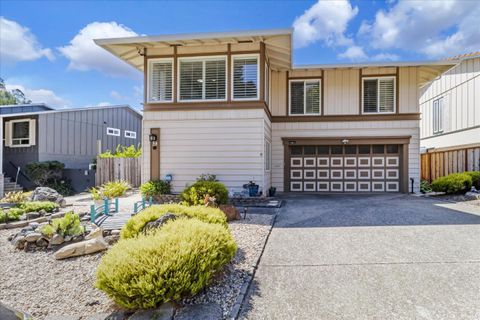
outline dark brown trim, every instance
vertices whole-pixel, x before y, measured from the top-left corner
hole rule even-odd
[[[405,142],[402,146],[401,154],[402,164],[401,169],[400,190],[403,193],[409,193],[409,182],[410,184],[409,177],[409,160],[408,162],[409,154],[408,150],[409,144]]]
[[[321,114],[323,117],[324,113],[324,81],[324,70],[322,70],[321,75]]]
[[[223,51],[221,52],[216,52],[190,53],[178,54],[175,56],[180,57],[200,57],[207,56],[224,55],[228,55],[228,51]],[[235,51],[231,52],[231,55],[255,54],[259,54],[262,52],[259,50],[249,50],[245,51]],[[147,59],[166,58],[170,58],[174,57],[174,54],[166,54],[162,55],[153,55],[147,56]]]
[[[346,136],[342,137],[300,137],[282,137],[283,144],[291,146],[292,145],[343,145],[342,140],[347,139],[349,145],[356,144],[354,145],[369,144],[409,144],[410,142],[411,136],[402,136],[380,137],[374,137],[370,136],[358,137],[353,136],[351,137]]]
[[[322,71],[322,75],[320,76],[307,76],[301,77],[299,76],[289,77],[288,80],[301,80],[318,79],[323,79],[323,69]]]
[[[363,85],[362,76],[363,70],[361,69],[359,69],[359,110],[358,114],[361,115],[362,113],[362,103]]]
[[[231,91],[232,85],[232,72],[231,68],[232,68],[231,49],[231,43],[227,44],[227,89],[227,101],[230,102],[231,100],[231,95],[232,89]]]
[[[284,192],[290,192],[290,158],[288,141],[282,138],[283,142],[284,152],[284,174],[283,172],[284,178]]]
[[[157,137],[157,143],[155,147],[152,142],[151,144],[150,142],[150,180],[156,180],[160,179],[160,128],[151,128],[150,130],[150,134],[155,134]]]
[[[265,44],[264,42],[260,42],[260,57],[258,62],[259,64],[259,69],[260,73],[259,77],[260,83],[259,93],[259,97],[261,101],[265,101]]]
[[[396,67],[395,84],[395,92],[396,110],[396,114],[398,114],[400,113],[399,106],[399,67]]]
[[[363,78],[370,77],[393,77],[397,76],[397,73],[391,73],[387,74],[363,74],[362,76]],[[361,68],[360,70],[362,70]]]
[[[290,103],[289,100],[290,96],[289,94],[290,90],[289,77],[289,71],[286,71],[286,94],[286,102],[285,100],[286,108],[286,112],[285,116],[288,117],[289,117],[289,107]]]
[[[312,116],[273,116],[272,119],[273,122],[320,122],[343,121],[386,121],[409,120],[420,120],[421,113],[408,113],[403,114],[379,114],[357,115],[334,115]]]
[[[144,105],[147,101],[148,97],[147,89],[148,83],[148,69],[147,52],[147,48],[144,48],[143,51],[144,55],[143,59],[144,57]]]
[[[174,88],[173,97],[173,102],[176,103],[177,101],[177,97],[178,87],[177,89],[178,82],[177,78],[178,74],[176,73],[178,73],[177,68],[178,70],[178,61],[177,50],[177,46],[174,46],[174,50],[173,61],[174,61],[173,66],[174,67],[173,74],[173,90]]]

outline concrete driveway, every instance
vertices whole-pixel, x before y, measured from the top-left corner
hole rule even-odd
[[[480,208],[405,195],[311,195],[289,196],[278,217],[269,239],[240,317],[254,319],[461,319],[480,319]]]

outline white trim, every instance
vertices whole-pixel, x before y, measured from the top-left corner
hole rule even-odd
[[[289,116],[302,116],[321,115],[321,108],[322,100],[321,98],[323,93],[322,91],[321,78],[317,78],[319,79],[290,79],[288,85],[288,110]],[[302,114],[292,114],[291,111],[291,83],[293,82],[303,82],[304,86],[304,100],[303,109],[304,113]],[[319,109],[318,113],[306,113],[306,83],[309,82],[315,82],[318,81],[319,87]]]
[[[35,143],[36,121],[35,119],[27,118],[20,119],[16,119],[7,121],[6,129],[9,131],[6,140],[8,140],[5,145],[11,148],[15,148],[30,147],[35,145]],[[13,144],[13,140],[26,140],[26,138],[18,138],[14,139],[13,137],[14,123],[21,123],[26,121],[28,124],[28,144]]]
[[[372,76],[364,75],[366,76],[362,76],[361,95],[361,114],[363,115],[386,114],[395,114],[396,112],[396,105],[397,95],[396,97],[397,92],[397,88],[396,77],[394,76]],[[380,82],[378,81],[377,82],[377,111],[373,112],[365,112],[364,109],[364,84],[365,80],[375,80],[379,80],[380,79],[393,79],[393,111],[383,112],[379,111],[380,104],[379,99],[380,101],[380,96],[378,87]]]
[[[106,134],[112,136],[116,136],[120,137],[121,135],[121,130],[117,128],[107,127],[106,130]],[[111,131],[113,132],[108,132]]]
[[[261,87],[260,78],[260,55],[258,54],[237,54],[239,55],[232,54],[231,57],[231,75],[230,79],[231,83],[231,100],[234,101],[256,101],[260,99],[260,89],[261,91],[260,85]],[[251,58],[254,57],[257,59],[257,94],[255,98],[235,98],[234,95],[234,62],[236,58]]]
[[[148,60],[147,71],[147,84],[143,84],[147,86],[147,103],[172,103],[173,101],[174,89],[174,59],[172,58],[153,58]],[[169,100],[161,100],[155,101],[151,100],[151,96],[150,96],[152,80],[151,81],[152,73],[152,66],[154,63],[158,63],[159,62],[171,62],[172,73],[171,84],[171,92],[172,98]]]
[[[445,97],[441,96],[432,101],[432,116],[433,124],[432,122],[433,135],[441,134],[444,130],[443,126],[444,98]]]
[[[136,139],[136,132],[134,131],[125,130],[124,133],[124,137],[127,138],[132,139]]]
[[[207,102],[223,101],[227,101],[228,81],[228,57],[225,55],[220,55],[216,56],[205,56],[185,57],[181,57],[177,58],[177,102],[202,102],[209,101]],[[195,62],[202,61],[202,97],[205,97],[205,87],[206,83],[205,78],[206,71],[205,66],[205,61],[212,61],[219,60],[223,59],[225,63],[225,99],[204,99],[206,98],[198,99],[181,99],[180,90],[181,85],[180,84],[181,75],[180,72],[180,67],[181,61],[190,61]]]

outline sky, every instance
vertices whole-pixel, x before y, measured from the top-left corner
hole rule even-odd
[[[63,108],[126,104],[141,109],[143,96],[143,78],[141,73],[94,44],[92,39],[101,38],[182,33],[214,32],[280,28],[294,28],[293,65],[379,61],[405,61],[434,60],[480,50],[480,2],[472,0],[416,1],[389,0],[385,1],[355,1],[351,0],[321,1],[153,1],[21,1],[1,0],[0,5],[0,77],[4,79],[8,89],[20,88],[32,102],[42,102],[56,108]]]

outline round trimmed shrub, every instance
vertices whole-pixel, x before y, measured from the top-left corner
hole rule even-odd
[[[182,192],[180,196],[184,203],[188,205],[204,205],[205,197],[208,195],[215,198],[218,205],[224,204],[228,204],[228,191],[224,184],[216,181],[209,181],[199,180],[187,188]]]
[[[143,196],[147,197],[166,194],[170,194],[171,192],[171,187],[169,183],[165,181],[161,180],[153,180],[145,183],[140,186],[140,191]]]
[[[447,194],[453,194],[464,193],[470,190],[472,184],[472,180],[471,176],[465,173],[455,173],[447,176],[441,177],[433,181],[431,185],[432,190],[436,192],[444,192]]]
[[[103,256],[97,271],[96,287],[103,291],[119,305],[129,309],[140,308],[144,309],[153,308],[162,303],[176,300],[196,294],[209,283],[213,275],[234,257],[237,247],[228,229],[218,224],[211,224],[195,219],[180,218],[166,223],[161,230],[147,235],[141,235],[133,239],[121,240],[115,245]]]
[[[179,216],[184,216],[192,218],[196,218],[202,221],[209,223],[219,224],[223,226],[227,226],[227,222],[225,214],[220,209],[211,207],[199,206],[187,206],[179,204],[166,204],[162,205],[155,205],[147,208],[129,219],[122,229],[120,234],[122,239],[126,239],[136,237],[142,230],[147,223],[156,220],[167,213],[170,213]]]

